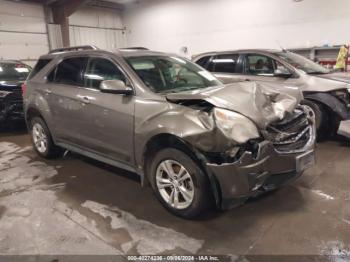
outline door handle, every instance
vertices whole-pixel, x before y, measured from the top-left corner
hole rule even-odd
[[[84,95],[81,99],[84,104],[89,104],[90,102],[90,101],[89,97],[85,96]]]
[[[244,81],[248,81],[247,82],[252,80],[248,79],[245,79]]]

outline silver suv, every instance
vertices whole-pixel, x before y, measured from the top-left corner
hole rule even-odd
[[[302,103],[307,105],[312,108],[315,114],[317,131],[320,138],[326,138],[337,133],[346,136],[350,138],[350,77],[337,73],[331,72],[318,64],[297,54],[284,50],[271,50],[255,49],[253,50],[243,50],[212,52],[201,54],[194,57],[193,61],[215,74],[215,76],[225,83],[241,81],[255,81],[278,86],[294,86],[300,88],[303,92],[305,99]]]
[[[224,85],[211,74],[195,64],[178,56],[145,50],[127,49],[112,53],[85,46],[55,50],[41,57],[23,88],[26,120],[30,131],[35,149],[40,156],[50,158],[60,156],[63,148],[139,174],[143,185],[151,185],[157,197],[166,208],[175,214],[187,218],[193,218],[208,209],[212,204],[224,209],[241,204],[250,197],[274,189],[299,176],[314,163],[314,143],[315,137],[314,116],[309,107],[298,105],[302,94],[293,89],[279,93],[268,87],[250,82]]]

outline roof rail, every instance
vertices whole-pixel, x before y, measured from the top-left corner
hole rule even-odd
[[[85,46],[80,46],[66,47],[62,48],[54,49],[50,51],[49,50],[49,54],[57,53],[62,52],[74,51],[89,50],[96,50],[100,49],[93,45],[83,45]]]
[[[118,49],[120,50],[150,50],[148,48],[142,47],[127,47],[123,48]]]

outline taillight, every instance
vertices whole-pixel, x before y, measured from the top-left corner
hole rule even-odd
[[[26,92],[27,88],[27,87],[26,83],[23,83],[21,87],[22,91],[22,95],[24,96]]]

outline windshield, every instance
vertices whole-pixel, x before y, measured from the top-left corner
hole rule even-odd
[[[170,93],[206,88],[223,84],[214,76],[197,65],[182,58],[177,57],[157,56],[143,56],[141,57],[130,57],[126,59],[129,64],[146,85],[153,91],[157,93]]]
[[[275,54],[280,57],[282,59],[296,68],[301,70],[308,74],[326,74],[330,72],[329,70],[318,64],[300,55],[290,52],[281,52]]]
[[[0,63],[0,81],[21,81],[26,80],[27,77],[30,72],[31,68],[28,66],[24,64],[18,63]]]

